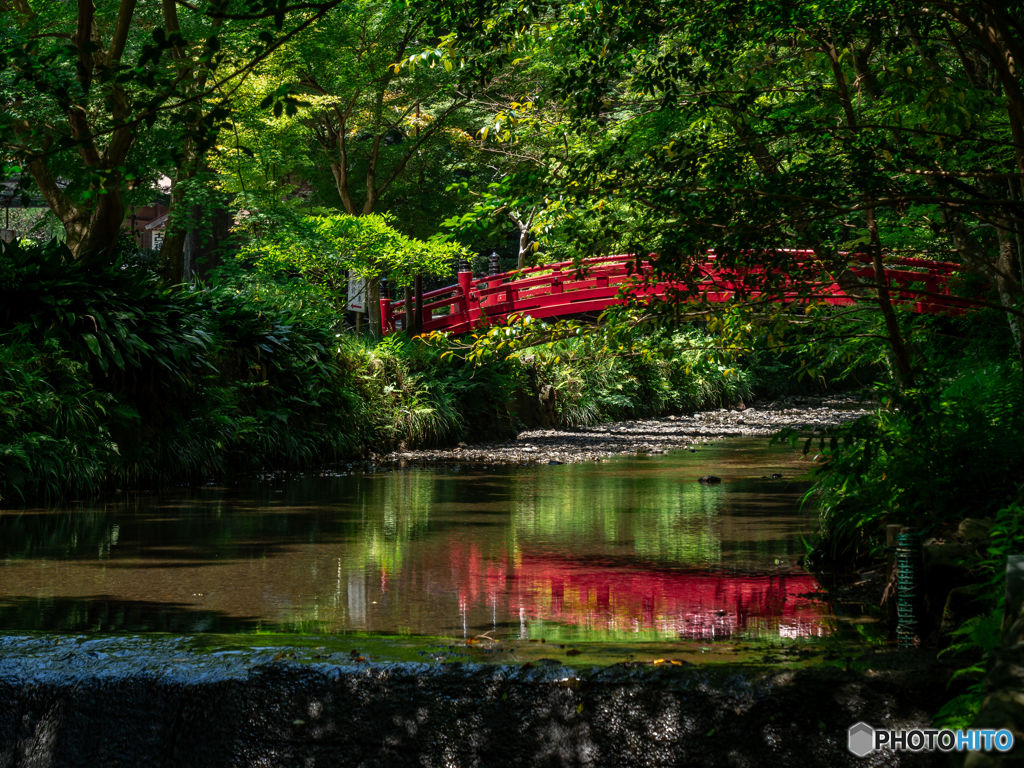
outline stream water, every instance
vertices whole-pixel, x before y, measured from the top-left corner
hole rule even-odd
[[[129,632],[361,632],[434,636],[597,641],[760,639],[826,636],[833,628],[826,606],[806,596],[817,589],[816,580],[796,565],[813,521],[800,507],[808,464],[798,453],[782,447],[769,448],[765,439],[733,439],[663,456],[619,458],[601,463],[533,466],[438,465],[361,472],[345,466],[311,475],[269,476],[232,487],[133,495],[116,501],[51,510],[0,510],[0,631]],[[705,473],[722,477],[716,486],[697,482]]]

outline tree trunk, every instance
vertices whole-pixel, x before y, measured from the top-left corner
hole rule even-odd
[[[65,228],[67,246],[76,259],[101,257],[110,255],[116,246],[119,231],[124,221],[126,210],[122,199],[120,175],[115,173],[108,177],[101,194],[96,195],[94,205],[85,205],[73,202],[60,187],[45,160],[35,159],[29,163],[29,170],[50,210]]]
[[[527,242],[528,236],[528,231],[520,226],[520,233],[518,247],[518,253],[517,266],[520,271],[526,268],[526,255],[528,248]]]
[[[912,364],[900,330],[899,323],[892,304],[882,260],[882,250],[874,207],[867,210],[867,226],[871,240],[870,247],[878,301],[884,320],[896,369],[899,376],[900,389],[913,385],[913,375]]]
[[[411,334],[415,330],[415,314],[413,302],[413,291],[412,286],[407,285],[404,289],[404,318],[403,327],[407,334]]]
[[[197,176],[200,161],[193,142],[189,139],[186,143],[184,156],[172,184],[165,238],[160,251],[160,258],[164,265],[163,274],[166,283],[172,285],[184,284],[191,279],[191,263],[188,264],[188,274],[186,274],[186,247],[192,227],[192,209],[185,205],[186,186],[182,183],[192,181]]]
[[[999,257],[993,261],[966,226],[960,215],[942,206],[941,211],[944,225],[963,262],[972,270],[989,280],[996,291],[1001,305],[1007,310],[1006,315],[1009,328],[1024,367],[1024,342],[1020,318],[1012,312],[1022,295],[1021,283],[1015,280],[1016,266],[1014,258],[1014,240],[1011,219],[1001,217],[995,220],[999,244]],[[933,181],[933,185],[941,189],[945,186]]]
[[[1007,218],[999,217],[994,222],[998,233],[999,253],[995,286],[1001,305],[1008,310],[1015,309],[1013,292],[1012,277],[1017,269],[1017,240],[1013,221]],[[1021,326],[1021,317],[1007,310],[1006,316],[1019,360],[1024,373],[1024,337]]]
[[[207,279],[212,270],[220,266],[229,247],[229,241],[234,220],[227,205],[221,204],[216,207],[211,216],[210,227],[210,237],[205,241],[196,243],[196,247],[193,252],[192,261],[193,274],[203,279]]]
[[[368,305],[367,309],[370,332],[373,338],[377,341],[383,340],[382,320],[380,310],[380,289],[379,278],[375,277],[367,280],[367,301]]]
[[[76,259],[92,259],[109,257],[115,251],[119,233],[124,222],[126,211],[121,195],[119,183],[99,195],[95,206],[84,210],[82,214],[75,215],[69,220],[63,221],[67,236],[67,245]]]
[[[178,285],[186,281],[184,274],[185,263],[184,254],[185,243],[188,235],[187,223],[183,219],[184,208],[183,204],[184,196],[184,188],[179,184],[180,178],[174,181],[172,188],[164,240],[160,250],[160,259],[163,264],[163,279],[169,285]]]

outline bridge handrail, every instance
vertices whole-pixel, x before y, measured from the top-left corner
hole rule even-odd
[[[549,285],[558,276],[564,284],[588,279],[596,273],[587,273],[581,278],[565,279],[561,276],[576,275],[582,272],[572,260],[560,262],[513,270],[498,274],[474,278],[471,283],[471,288],[492,293],[502,289],[491,288],[491,283],[499,279],[519,290],[525,290],[538,286]],[[903,266],[916,267],[943,272],[956,272],[961,266],[954,263],[934,261],[912,257],[889,258],[885,262],[886,266]],[[610,266],[635,261],[635,257],[627,254],[584,258],[579,264],[584,267],[606,264]],[[424,300],[445,296],[461,288],[458,283],[423,293]],[[815,256],[811,250],[783,249],[796,254],[805,254],[810,257]],[[855,254],[856,261],[870,263],[871,257],[865,254]],[[707,265],[713,264],[716,257],[713,251],[708,253]],[[645,268],[650,268],[652,255],[644,258],[642,263]],[[396,308],[404,304],[404,298],[392,303]],[[523,275],[532,275],[541,272],[545,273],[531,278]]]
[[[624,282],[632,277],[642,277],[651,273],[655,253],[640,259],[640,270],[632,268],[638,259],[632,255],[617,254],[542,265],[474,278],[462,272],[458,283],[427,292],[422,295],[426,329],[470,324],[491,310],[501,316],[515,310],[516,303],[526,302],[525,311],[543,310],[551,314],[559,307],[575,308],[579,311],[596,311],[595,303],[614,304]],[[898,300],[911,301],[916,294],[938,293],[952,274],[961,269],[960,265],[911,257],[887,257],[883,272],[894,284],[892,288]],[[702,293],[719,299],[735,292],[744,276],[762,271],[759,267],[729,269],[716,267],[717,255],[709,250],[705,263],[699,264],[697,280]],[[851,303],[854,299],[844,295],[837,284],[822,281],[800,282],[833,303]],[[859,264],[851,265],[850,270],[858,276],[873,278],[874,271],[868,254],[842,254]],[[949,296],[930,296],[921,298],[915,306],[965,306],[964,300]],[[406,309],[404,298],[394,302],[382,301],[382,310],[386,309],[386,322],[393,328],[393,315]],[[653,295],[664,296],[674,283],[662,282],[644,289]],[[812,250],[779,249],[811,261],[818,260]],[[795,298],[805,292],[783,291],[782,298]],[[449,314],[434,318],[433,311],[451,307]],[[912,283],[924,283],[925,291],[908,288]],[[748,295],[755,297],[762,293],[753,289]],[[778,288],[787,288],[784,281]]]

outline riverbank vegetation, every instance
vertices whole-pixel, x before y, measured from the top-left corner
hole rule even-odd
[[[731,370],[713,359],[713,338],[697,329],[625,332],[612,338],[586,333],[555,343],[522,343],[513,355],[480,367],[459,359],[455,343],[423,341],[396,334],[379,343],[344,332],[331,292],[294,289],[261,273],[184,291],[165,288],[146,267],[84,264],[71,258],[64,245],[9,246],[2,257],[0,334],[4,366],[0,367],[0,496],[7,504],[77,497],[116,488],[202,482],[228,472],[307,467],[409,447],[501,438],[541,419],[532,406],[541,387],[552,387],[550,424],[571,426],[733,404],[760,395],[772,396],[794,388],[784,361],[761,359]]]

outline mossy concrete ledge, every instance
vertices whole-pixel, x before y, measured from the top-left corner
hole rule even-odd
[[[750,667],[620,664],[603,668],[570,668],[556,661],[529,664],[427,663],[292,659],[270,647],[251,655],[236,652],[183,654],[144,642],[69,641],[39,637],[0,641],[0,767],[5,768],[129,768],[137,766],[310,766],[764,766],[934,766],[936,755],[880,752],[858,759],[847,750],[847,728],[861,720],[877,727],[920,728],[949,695],[944,676],[909,658],[868,670],[821,666],[785,670]]]

